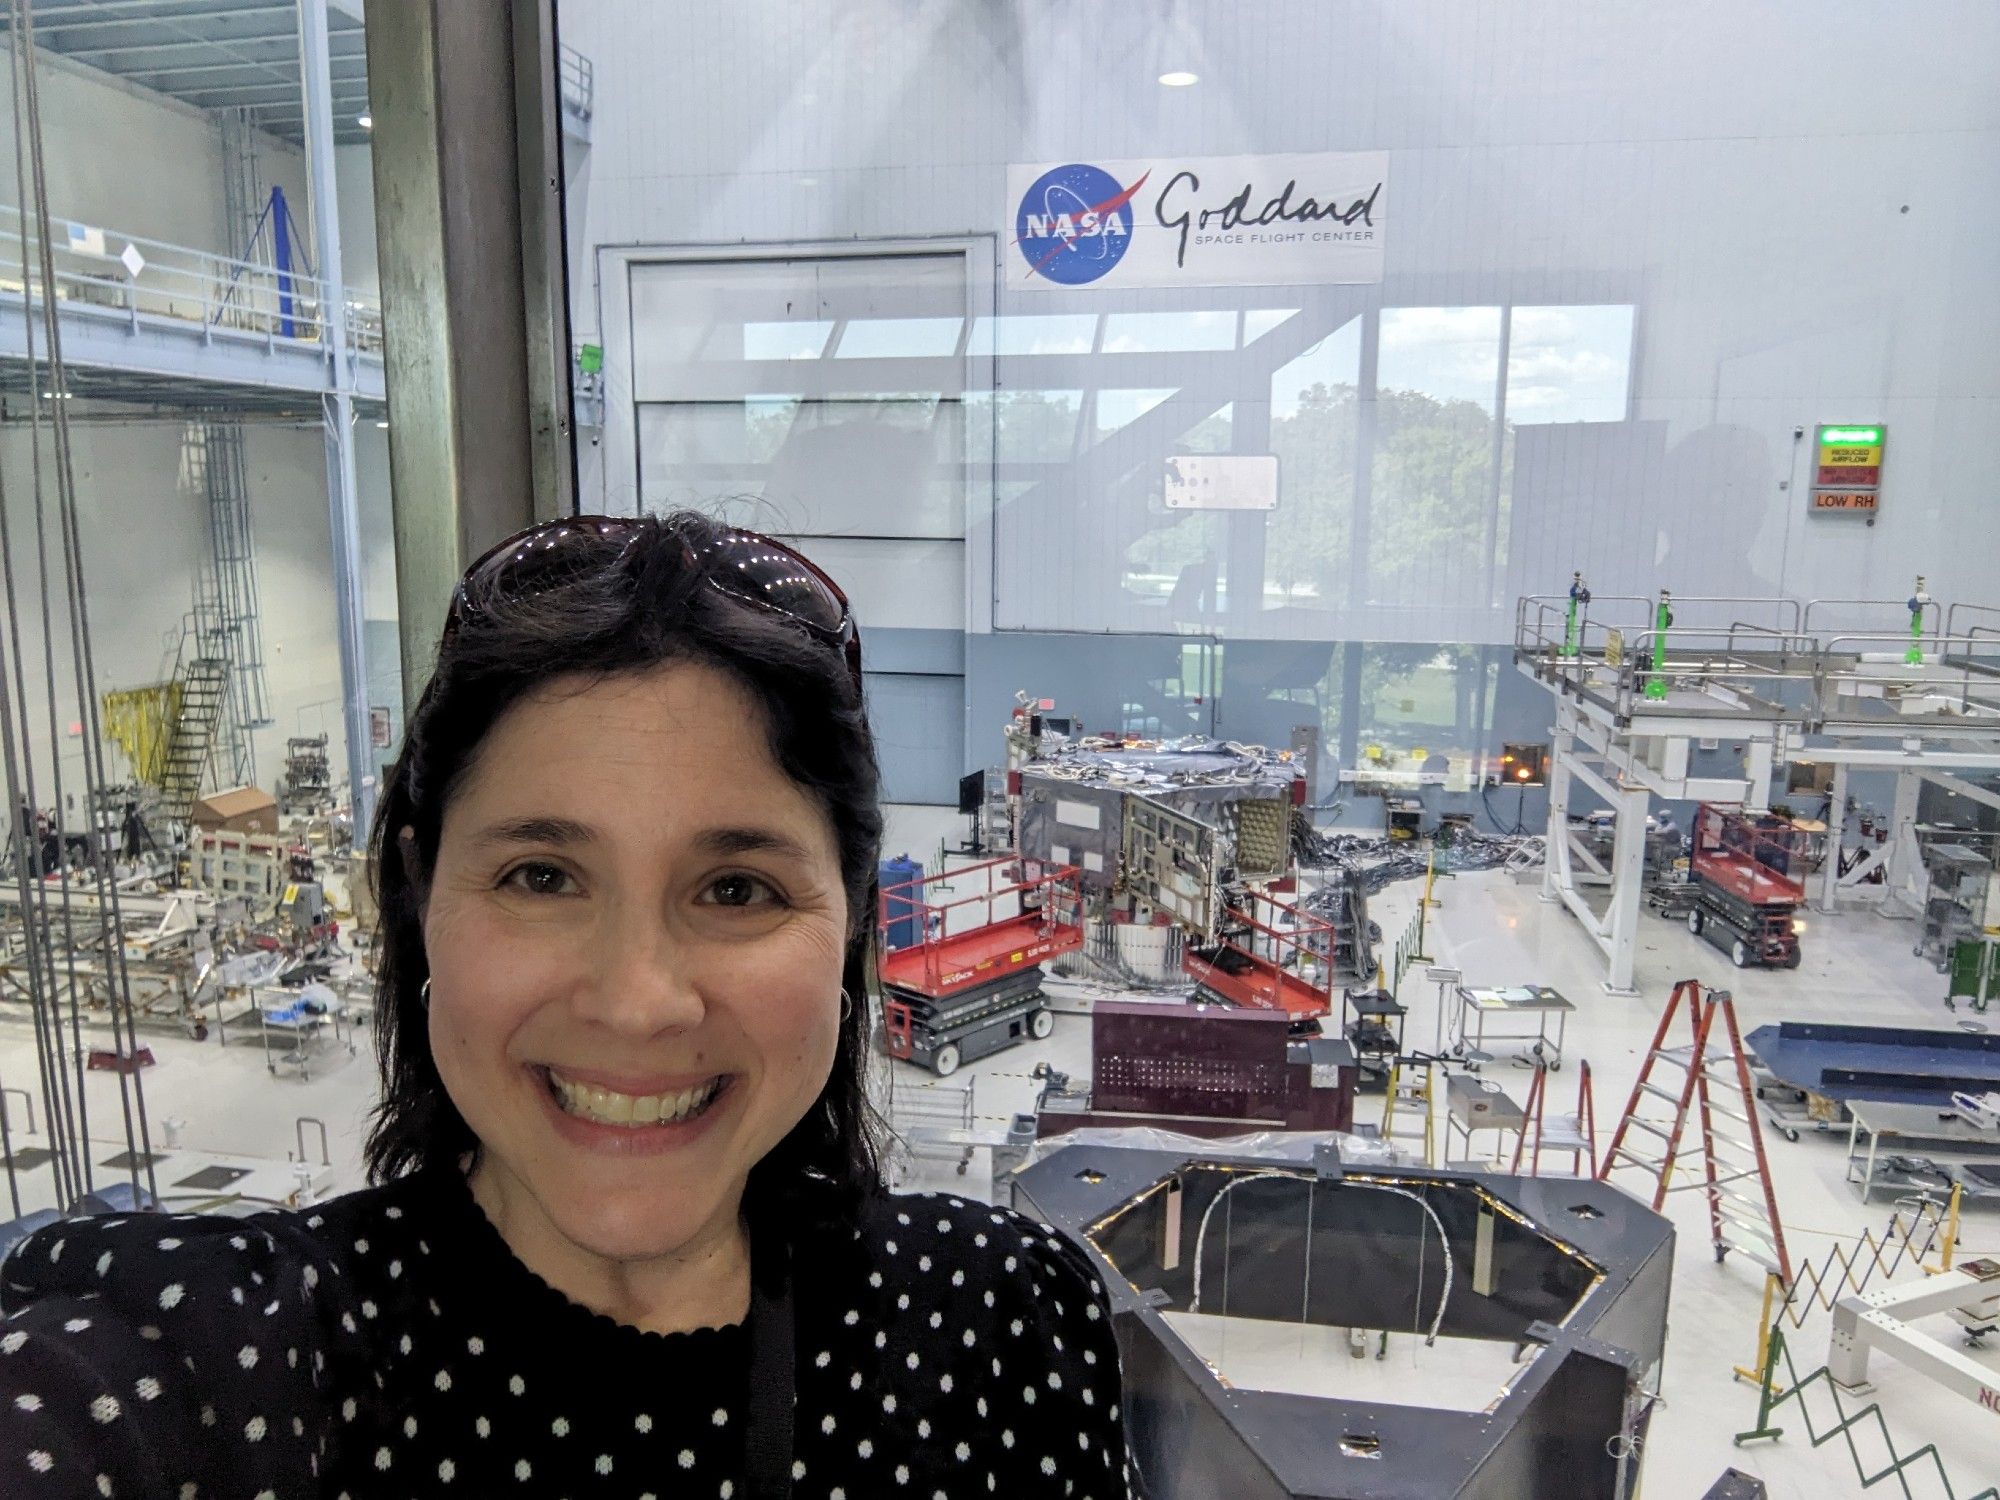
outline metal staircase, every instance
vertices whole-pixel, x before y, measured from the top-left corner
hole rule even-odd
[[[185,660],[176,678],[180,688],[180,707],[165,758],[161,780],[163,811],[170,827],[185,825],[192,814],[214,746],[228,681],[228,662],[212,657],[198,656]]]
[[[1660,1213],[1670,1190],[1702,1189],[1708,1201],[1712,1245],[1718,1262],[1734,1249],[1790,1285],[1792,1272],[1763,1144],[1747,1062],[1730,995],[1725,991],[1704,991],[1696,980],[1676,984],[1597,1177],[1608,1182],[1616,1169],[1638,1169],[1652,1179],[1651,1208]],[[1684,1004],[1691,1044],[1669,1047],[1667,1039]],[[1680,1070],[1681,1082],[1673,1089],[1651,1082],[1658,1067]],[[1698,1111],[1701,1141],[1684,1149],[1682,1142],[1692,1111]],[[1660,1141],[1657,1156],[1627,1142],[1635,1131]],[[1677,1184],[1674,1179],[1683,1162],[1698,1158],[1702,1171]],[[1673,1112],[1665,1116],[1656,1102],[1645,1115],[1649,1100],[1663,1101]],[[1719,1122],[1730,1121],[1742,1134],[1731,1134]]]
[[[196,577],[192,631],[195,656],[225,663],[225,687],[218,729],[219,762],[233,785],[249,785],[257,779],[251,730],[272,724],[262,647],[260,591],[248,495],[242,431],[239,423],[210,420],[189,426],[183,456],[191,480],[198,481],[209,498],[210,555]]]

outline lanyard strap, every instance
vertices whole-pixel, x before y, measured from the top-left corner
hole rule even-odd
[[[748,1500],[789,1500],[792,1484],[795,1365],[794,1360],[794,1319],[790,1269],[790,1249],[787,1237],[773,1232],[763,1238],[774,1242],[769,1276],[756,1274],[763,1268],[753,1265],[750,1317],[750,1367],[745,1459]]]

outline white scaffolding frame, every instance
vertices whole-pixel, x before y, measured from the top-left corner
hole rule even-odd
[[[1543,899],[1565,905],[1607,958],[1606,991],[1631,995],[1643,898],[1646,821],[1653,796],[1766,810],[1776,769],[1798,759],[1834,767],[1830,857],[1815,882],[1815,906],[1829,913],[1842,892],[1874,894],[1889,915],[1914,915],[1922,909],[1925,879],[1916,831],[1918,796],[1925,779],[2000,807],[2000,795],[1959,779],[1961,771],[2000,770],[2000,607],[1942,604],[1922,595],[1912,600],[1795,600],[1777,597],[1676,597],[1667,629],[1655,629],[1656,599],[1602,595],[1579,605],[1572,625],[1567,595],[1526,596],[1517,605],[1515,662],[1556,697]],[[1888,838],[1843,875],[1838,871],[1841,822],[1852,767],[1898,773]],[[1614,838],[1608,867],[1574,840],[1568,816],[1578,782],[1612,809]],[[1737,774],[1694,773],[1701,741],[1727,742],[1742,749]],[[1589,888],[1607,889],[1608,899],[1591,900]]]

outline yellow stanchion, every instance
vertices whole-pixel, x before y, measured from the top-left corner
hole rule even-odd
[[[1735,1366],[1732,1371],[1736,1379],[1755,1385],[1763,1384],[1769,1359],[1770,1339],[1774,1321],[1774,1308],[1784,1285],[1777,1275],[1767,1273],[1760,1315],[1756,1356],[1753,1367]]]

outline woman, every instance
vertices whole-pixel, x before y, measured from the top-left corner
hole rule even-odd
[[[1046,1229],[977,1203],[882,1193],[861,1084],[880,821],[855,631],[842,596],[817,568],[779,544],[681,513],[663,520],[591,518],[533,528],[480,560],[457,587],[434,674],[410,722],[374,828],[381,915],[378,1013],[384,1092],[367,1149],[375,1187],[305,1211],[230,1218],[140,1216],[62,1222],[26,1240],[0,1271],[0,1494],[15,1496],[608,1496],[827,1497],[1126,1494],[1116,1346],[1090,1260]]]

